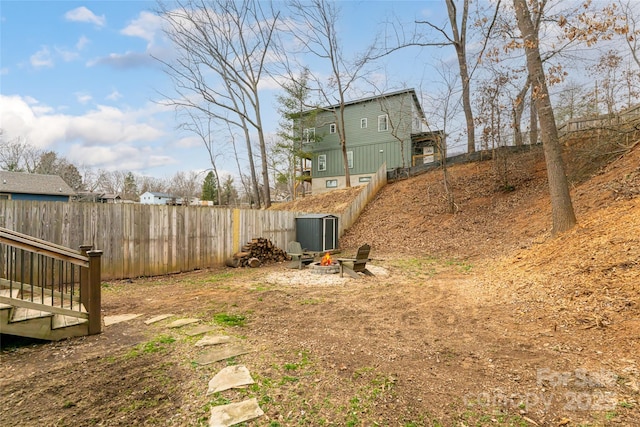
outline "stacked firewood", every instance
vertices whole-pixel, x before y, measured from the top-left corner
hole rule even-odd
[[[227,266],[236,268],[241,267],[250,267],[255,268],[267,263],[290,260],[286,252],[274,245],[269,239],[263,238],[255,238],[243,246],[240,252],[235,253],[232,257],[227,259],[225,263]]]

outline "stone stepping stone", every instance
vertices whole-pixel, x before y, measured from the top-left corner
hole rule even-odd
[[[200,319],[192,318],[182,318],[184,319],[180,319],[176,320],[168,325],[168,328],[179,328],[189,324],[197,323],[201,321]]]
[[[235,365],[224,368],[220,371],[209,381],[207,395],[217,392],[253,384],[254,381],[245,365]]]
[[[161,314],[163,315],[159,315],[147,320],[144,323],[147,325],[149,325],[174,316],[173,314]]]
[[[209,427],[227,427],[262,416],[264,413],[259,406],[256,397],[242,402],[216,406],[211,408],[211,416],[209,422]]]
[[[203,347],[207,346],[223,344],[231,342],[232,338],[228,336],[218,335],[216,336],[205,336],[197,342],[195,344],[196,347]]]
[[[203,354],[194,361],[200,365],[206,365],[240,355],[245,354],[251,351],[239,345],[230,345],[232,346],[225,347],[218,349],[212,350],[208,352]]]
[[[105,315],[103,319],[105,328],[107,326],[131,320],[141,316],[143,314],[121,314],[123,315],[106,316]]]
[[[217,328],[212,326],[206,325],[201,325],[186,332],[184,333],[188,336],[195,336],[203,334],[217,330]]]

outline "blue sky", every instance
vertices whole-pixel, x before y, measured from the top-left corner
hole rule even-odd
[[[153,1],[55,1],[1,0],[0,5],[0,102],[0,126],[8,139],[18,137],[41,149],[56,151],[77,165],[95,169],[124,170],[160,178],[168,178],[178,171],[204,170],[210,167],[205,148],[189,134],[176,129],[179,123],[172,110],[159,104],[162,98],[159,94],[171,92],[171,82],[153,56],[164,58],[171,56],[171,48],[160,31],[161,20],[153,11],[157,4]],[[444,19],[445,5],[440,1],[342,1],[341,28],[346,51],[358,51],[371,42],[372,28],[395,14],[410,22],[416,19]],[[404,86],[417,88],[425,78],[425,60],[410,52],[402,60],[397,56],[380,65],[388,81],[385,86],[390,90]],[[278,120],[274,95],[279,92],[271,86],[264,91],[267,131],[275,133]],[[238,173],[231,152],[227,149],[218,167],[234,175]]]

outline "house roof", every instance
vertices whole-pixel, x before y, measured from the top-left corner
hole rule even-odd
[[[392,92],[385,93],[355,100],[345,102],[344,105],[345,107],[358,104],[395,96],[403,94],[410,94],[412,97],[416,106],[417,106],[420,116],[424,118],[425,116],[420,103],[417,96],[415,89],[411,88],[412,89],[404,89]],[[323,110],[330,110],[341,107],[339,103],[331,106],[320,108]],[[314,111],[318,109],[313,109],[308,111]]]
[[[143,194],[149,194],[155,197],[168,198],[175,198],[177,197],[171,194],[160,192],[146,192]]]
[[[58,175],[51,175],[35,174],[20,172],[14,172],[0,171],[0,192],[5,193],[35,194],[44,195],[53,195],[72,196],[77,193]]]

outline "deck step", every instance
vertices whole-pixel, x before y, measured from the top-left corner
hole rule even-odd
[[[88,323],[88,319],[84,319],[75,317],[56,314],[53,316],[52,323],[52,329],[58,329],[78,325]]]
[[[0,289],[0,296],[15,298],[18,298],[19,293],[19,289]],[[0,309],[5,309],[12,308],[11,304],[0,303]]]
[[[37,310],[19,307],[15,307],[13,311],[10,321],[11,323],[25,321],[33,319],[50,317],[54,314],[46,311]]]

